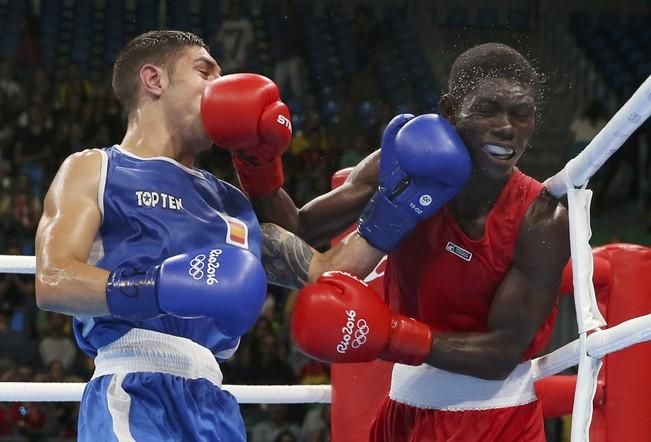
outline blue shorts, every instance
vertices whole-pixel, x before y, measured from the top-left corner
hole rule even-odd
[[[106,375],[91,380],[85,388],[80,408],[78,427],[78,441],[104,442],[191,441],[232,442],[246,441],[246,432],[237,401],[232,394],[219,388],[206,379],[189,379],[169,374],[145,372]]]

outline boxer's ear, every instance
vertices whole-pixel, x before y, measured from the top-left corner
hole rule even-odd
[[[140,81],[145,92],[155,97],[160,97],[164,88],[168,82],[165,74],[161,68],[155,65],[147,63],[140,68],[139,73]]]
[[[453,124],[455,123],[456,119],[457,104],[455,99],[448,94],[444,94],[441,98],[439,102],[439,107],[440,115],[445,118]]]

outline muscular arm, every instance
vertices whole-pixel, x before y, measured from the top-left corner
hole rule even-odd
[[[296,234],[312,245],[318,247],[328,242],[335,236],[355,222],[362,210],[377,188],[379,177],[379,150],[367,157],[354,168],[345,183],[338,188],[316,198],[299,209],[295,205],[287,193],[282,188],[265,198],[257,198],[252,200],[257,216],[261,222],[276,224],[291,232]]]
[[[36,300],[40,308],[73,315],[88,315],[97,316],[109,314],[105,297],[106,284],[109,272],[105,270],[86,264],[92,245],[101,223],[101,215],[98,205],[97,198],[101,161],[101,154],[96,151],[85,151],[71,156],[63,163],[52,183],[45,198],[44,209],[36,234]]]
[[[427,364],[446,370],[488,379],[501,379],[506,377],[520,361],[536,332],[552,310],[558,296],[563,268],[569,257],[569,239],[567,211],[545,191],[528,211],[520,228],[513,264],[497,291],[491,307],[488,323],[489,331],[484,333],[447,333],[435,334],[430,355]]]
[[[334,270],[341,270],[363,278],[375,267],[384,254],[371,246],[360,236],[354,232],[325,253],[320,253],[311,247],[304,241],[286,230],[274,224],[266,223],[262,225],[263,238],[262,262],[266,271],[269,283],[293,289],[300,288],[308,282],[314,282],[324,272]]]

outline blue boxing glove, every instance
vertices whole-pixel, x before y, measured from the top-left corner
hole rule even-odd
[[[358,222],[358,233],[374,247],[385,252],[391,252],[406,235],[414,229],[419,222],[430,217],[461,190],[470,175],[471,169],[471,161],[466,147],[454,128],[447,120],[435,114],[427,114],[415,117],[409,114],[403,114],[395,117],[387,126],[382,137],[380,165],[380,186],[364,210]]]
[[[267,282],[265,272],[259,258],[248,250],[228,245],[219,245],[168,258],[159,265],[142,270],[119,268],[109,275],[106,291],[108,308],[112,315],[128,319],[148,319],[167,314],[183,318],[209,317],[217,321],[222,332],[228,336],[235,337],[243,335],[256,321],[261,311],[265,299]]]

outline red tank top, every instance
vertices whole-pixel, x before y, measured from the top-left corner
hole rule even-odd
[[[445,207],[432,218],[422,223],[389,257],[385,275],[385,298],[391,309],[429,324],[435,332],[488,332],[488,318],[493,298],[498,287],[511,266],[520,225],[528,208],[541,192],[544,185],[516,169],[510,178],[487,217],[484,235],[480,240],[469,239]],[[523,358],[528,359],[542,351],[548,342],[556,317],[556,306],[545,322],[536,333]]]

